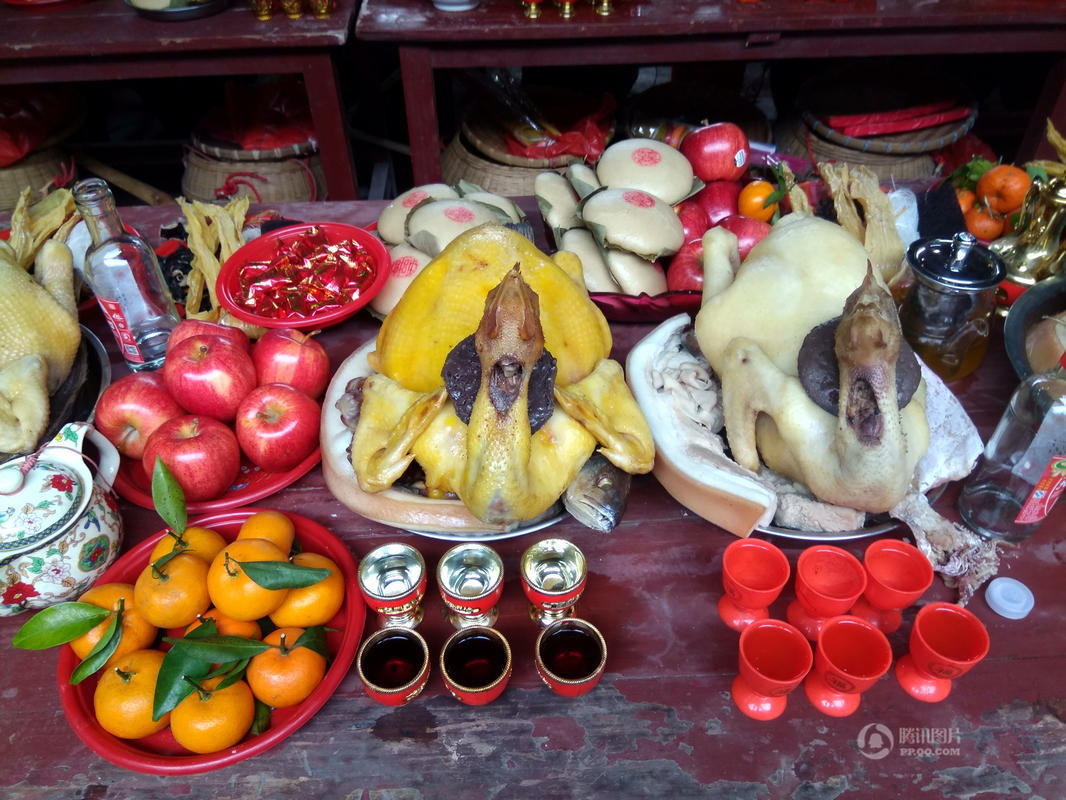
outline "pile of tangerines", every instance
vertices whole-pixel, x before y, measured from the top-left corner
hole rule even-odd
[[[340,567],[325,555],[299,551],[294,522],[281,511],[259,510],[247,517],[232,542],[211,528],[191,526],[179,533],[169,530],[158,543],[133,584],[116,582],[93,585],[77,602],[108,611],[102,621],[68,642],[84,666],[92,668],[105,656],[93,697],[96,720],[103,729],[121,739],[138,739],[169,727],[176,742],[193,753],[214,753],[239,743],[252,730],[261,710],[294,706],[307,698],[321,682],[327,669],[324,626],[343,607],[345,586]]]
[[[1014,231],[1018,224],[1023,203],[1032,181],[1031,177],[1026,170],[1011,164],[993,164],[976,160],[955,174],[956,193],[968,232],[981,239],[989,241]]]

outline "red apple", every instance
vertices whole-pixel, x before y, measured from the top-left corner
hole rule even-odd
[[[699,203],[692,199],[681,202],[674,207],[682,226],[685,243],[700,238],[710,225],[707,213]]]
[[[741,187],[738,181],[713,181],[708,183],[694,196],[694,200],[702,207],[709,221],[709,226],[715,225],[727,216],[739,214],[738,198]]]
[[[228,426],[212,418],[184,415],[166,421],[155,430],[146,443],[142,462],[146,473],[150,480],[157,457],[161,458],[182,488],[187,501],[200,501],[218,498],[234,483],[240,471],[240,451],[236,436]]]
[[[270,383],[256,387],[239,406],[235,425],[237,439],[241,449],[250,460],[262,469],[269,472],[284,472],[292,469],[312,453],[318,444],[321,410],[319,403],[304,392],[286,383]]]
[[[252,350],[258,385],[273,383],[287,383],[303,391],[313,398],[319,398],[324,393],[330,377],[330,362],[325,348],[314,337],[292,329],[276,328],[270,330],[257,341]]]
[[[162,374],[158,372],[139,372],[126,375],[111,383],[100,395],[94,413],[94,426],[125,456],[138,460],[142,458],[147,439],[163,422],[184,414],[185,410],[168,394]]]
[[[724,218],[718,225],[732,231],[738,238],[738,247],[740,259],[743,260],[754,246],[771,231],[771,224],[739,215],[734,215]]]
[[[195,335],[180,341],[166,356],[162,371],[168,391],[189,413],[211,417],[226,422],[234,420],[239,403],[256,385],[256,370],[250,354],[229,340],[217,335]]]
[[[749,156],[749,140],[744,131],[732,122],[718,122],[698,128],[687,135],[682,141],[680,149],[692,165],[694,173],[703,181],[737,180],[743,176],[748,168]]]
[[[703,244],[701,239],[696,239],[685,243],[673,257],[669,264],[666,275],[667,279],[667,286],[670,291],[702,291],[704,279],[704,273],[702,263]]]
[[[246,351],[250,350],[251,344],[247,334],[242,330],[233,326],[202,320],[185,318],[181,320],[172,331],[168,340],[166,351],[169,353],[178,343],[192,336],[201,335],[218,335],[231,341]]]

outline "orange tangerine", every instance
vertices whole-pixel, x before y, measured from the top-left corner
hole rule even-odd
[[[330,575],[310,586],[290,589],[289,594],[278,608],[269,615],[272,622],[279,627],[287,627],[291,626],[308,627],[325,624],[334,617],[343,605],[345,593],[344,578],[337,564],[326,556],[316,553],[304,552],[296,555],[291,559],[292,563],[302,566],[330,569]]]
[[[136,608],[134,600],[134,585],[122,581],[94,585],[79,597],[79,601],[91,604],[114,611],[118,610],[120,600],[124,601],[119,645],[104,667],[111,667],[128,653],[149,647],[154,641],[157,635],[157,628],[145,618]],[[79,659],[84,659],[107,630],[111,622],[111,616],[69,643]]]
[[[268,589],[259,585],[247,575],[241,566],[241,562],[286,561],[286,555],[272,541],[256,538],[243,538],[230,543],[216,555],[207,572],[207,586],[211,603],[229,618],[243,621],[256,620],[268,615],[280,606],[290,589]]]
[[[291,519],[282,512],[274,510],[262,510],[254,513],[245,520],[238,532],[237,539],[254,538],[265,539],[275,544],[286,556],[290,553],[295,537],[295,525]]]
[[[148,621],[161,628],[182,627],[189,624],[210,607],[211,603],[207,588],[208,564],[203,559],[188,553],[180,553],[159,569],[150,563],[141,571],[134,585],[134,602],[140,612]]]
[[[209,563],[214,557],[226,544],[226,540],[223,536],[213,529],[198,526],[187,527],[180,536],[171,531],[167,532],[158,542],[149,557],[149,562],[153,563],[176,549],[180,552],[187,552],[197,556]]]

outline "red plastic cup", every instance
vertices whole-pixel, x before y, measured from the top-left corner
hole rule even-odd
[[[927,557],[915,546],[901,540],[883,539],[872,542],[865,551],[863,562],[867,575],[867,584],[863,596],[858,600],[850,613],[865,619],[878,627],[886,634],[891,634],[899,628],[902,622],[901,610],[910,606],[922,596],[932,583],[934,575],[933,568]]]
[[[916,616],[910,637],[909,652],[897,661],[895,675],[903,689],[914,698],[927,702],[939,702],[950,694],[953,680],[963,675],[987,655],[990,645],[987,629],[973,613],[958,605],[942,602],[934,602],[922,607]]]
[[[535,662],[538,673],[545,684],[556,694],[566,697],[576,697],[586,694],[598,683],[605,669],[607,654],[606,642],[600,631],[589,622],[574,617],[555,621],[540,631],[535,648]]]
[[[753,620],[741,631],[739,647],[739,672],[731,686],[732,699],[742,713],[756,720],[765,721],[777,718],[786,710],[787,694],[795,689],[809,673],[813,662],[811,646],[802,632],[787,622],[774,619]]]
[[[421,693],[427,683],[430,669],[430,662],[428,645],[421,635],[411,628],[386,627],[370,635],[359,648],[356,659],[357,669],[365,691],[373,700],[384,705],[399,706],[409,702]]]
[[[769,614],[768,607],[777,599],[788,580],[791,571],[787,558],[779,548],[767,541],[756,539],[739,539],[732,542],[723,552],[723,585],[725,592],[720,598],[718,604],[718,614],[725,624],[734,630],[741,631],[756,620],[768,618]]]
[[[826,619],[845,614],[850,610],[866,588],[867,578],[865,569],[858,559],[842,548],[832,545],[814,545],[805,550],[798,558],[795,584],[796,600],[789,604],[786,613],[788,620],[803,632],[810,641],[817,641],[819,630]]]
[[[806,695],[816,709],[830,716],[841,717],[851,715],[860,706],[860,695],[874,685],[888,670],[892,663],[892,652],[890,644],[884,633],[868,621],[849,615],[841,615],[825,620],[819,632],[814,659],[814,670],[808,675],[804,685]]]
[[[451,635],[445,643],[440,656],[440,668],[446,688],[456,699],[468,705],[485,705],[498,698],[506,687],[512,672],[511,650],[505,637],[497,629],[487,626],[475,626],[460,629]]]

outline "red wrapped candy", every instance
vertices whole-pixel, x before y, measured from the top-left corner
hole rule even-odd
[[[248,262],[240,268],[238,278],[241,295],[238,303],[252,313],[273,318],[309,317],[314,314],[338,308],[358,298],[362,289],[374,281],[374,265],[370,253],[354,239],[331,243],[320,227],[314,226],[290,240],[278,239],[271,260]]]

